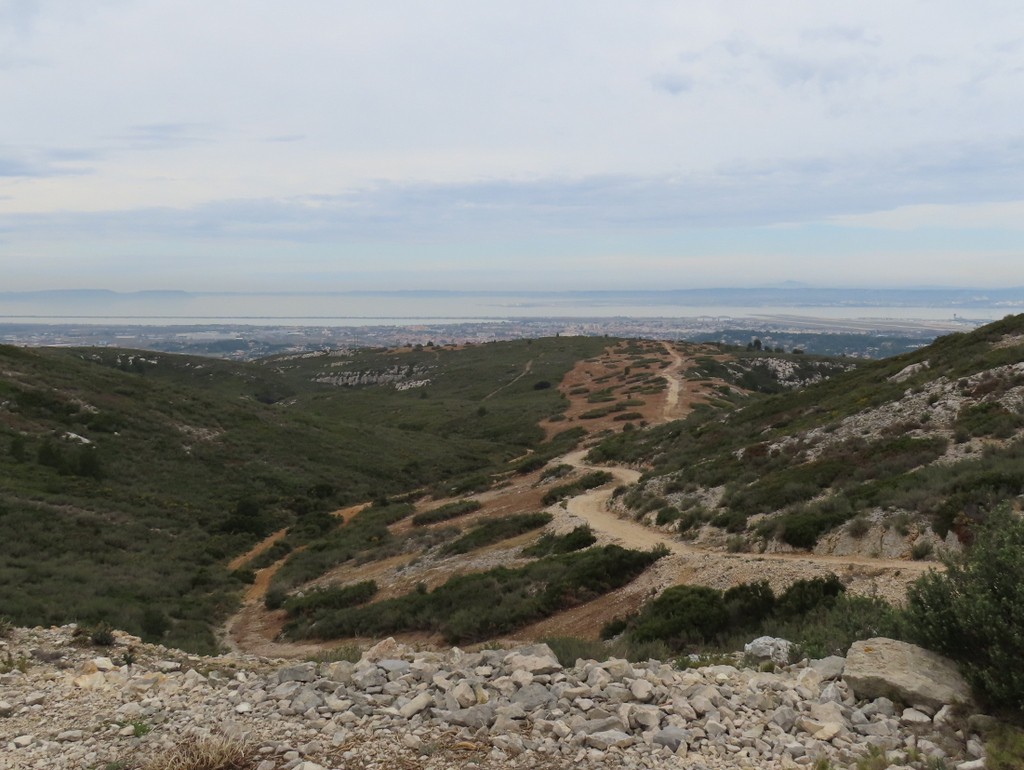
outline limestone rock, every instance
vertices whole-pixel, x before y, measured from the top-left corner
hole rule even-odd
[[[681,745],[686,745],[691,738],[691,734],[687,730],[677,727],[669,726],[657,732],[652,739],[654,745],[665,746],[669,748],[672,752],[676,752]]]
[[[829,656],[824,658],[810,661],[810,665],[818,674],[822,681],[828,681],[838,679],[842,676],[846,662],[845,658],[838,656]]]
[[[399,643],[392,637],[388,637],[367,650],[362,655],[361,660],[374,663],[383,660],[400,658],[413,652],[408,646]]]
[[[875,638],[853,643],[848,653],[843,678],[858,698],[894,697],[902,702],[929,706],[937,709],[946,704],[968,704],[972,701],[969,687],[952,662],[941,656],[909,643],[883,638]]]
[[[744,654],[757,661],[772,661],[778,664],[783,665],[789,662],[789,658],[792,647],[792,643],[784,639],[767,636],[762,636],[744,645]]]
[[[624,732],[617,730],[610,730],[602,732],[596,733],[587,736],[586,745],[599,750],[605,751],[613,747],[617,747],[622,748],[630,745],[634,742],[634,738],[630,735]]]

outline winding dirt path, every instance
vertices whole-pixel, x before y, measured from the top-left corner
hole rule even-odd
[[[642,473],[627,467],[590,465],[585,459],[588,449],[583,447],[552,461],[551,465],[565,463],[581,471],[609,471],[614,481],[566,500],[564,506],[552,506],[559,528],[566,530],[585,522],[602,543],[614,543],[630,548],[667,548],[670,553],[637,579],[614,592],[520,630],[514,637],[521,641],[557,635],[596,636],[602,625],[611,619],[637,610],[643,603],[671,585],[684,583],[726,588],[744,582],[767,580],[776,592],[798,579],[838,573],[852,592],[900,602],[913,579],[938,566],[933,562],[873,558],[859,555],[837,556],[803,552],[733,553],[699,547],[617,513],[610,506],[615,486],[636,484]],[[296,644],[275,641],[284,621],[284,611],[268,612],[262,604],[272,578],[285,559],[256,572],[256,580],[246,592],[242,608],[228,623],[222,638],[233,650],[273,657],[309,656],[336,646],[331,643]],[[662,345],[671,362],[659,372],[668,381],[658,423],[685,417],[700,396],[700,387],[688,390],[682,376],[688,362],[669,342]],[[499,513],[522,509],[526,499],[538,498],[528,504],[535,511],[541,493],[531,483],[539,472],[513,486],[493,489],[474,497],[487,505],[485,512]],[[284,535],[284,530],[276,532],[230,563],[232,568],[238,568],[265,551]],[[346,521],[365,506],[360,505],[334,512]],[[486,399],[530,373],[532,360],[516,378],[494,391]],[[444,575],[437,575],[430,583],[443,582]],[[603,427],[593,423],[591,431]]]
[[[680,375],[684,366],[684,360],[671,343],[665,341],[664,346],[667,353],[672,359],[670,366],[661,372],[668,382],[668,388],[662,415],[662,421],[667,422],[685,415],[680,413],[680,396],[683,390],[683,383]]]
[[[533,359],[529,359],[526,363],[522,372],[510,381],[484,396],[482,400],[486,401],[490,399],[498,393],[512,385],[530,373],[532,370]]]

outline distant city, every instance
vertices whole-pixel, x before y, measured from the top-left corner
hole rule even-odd
[[[37,346],[110,346],[248,360],[279,354],[334,348],[461,344],[557,335],[599,335],[716,342],[744,346],[757,339],[770,350],[876,358],[913,350],[948,332],[967,331],[996,318],[1024,310],[1024,290],[912,289],[847,290],[788,287],[769,289],[713,289],[669,291],[575,292],[368,292],[301,294],[69,291],[0,293],[0,343]]]

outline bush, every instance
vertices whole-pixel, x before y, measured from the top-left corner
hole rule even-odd
[[[542,499],[543,505],[551,505],[566,497],[574,496],[593,488],[601,486],[613,480],[612,474],[605,471],[593,471],[568,484],[557,486],[552,488],[546,492]]]
[[[523,550],[524,556],[539,557],[555,554],[569,553],[587,548],[596,542],[596,538],[589,526],[583,525],[564,535],[557,535],[546,533],[533,545]]]
[[[632,632],[631,637],[639,642],[664,641],[675,650],[688,643],[703,643],[715,637],[728,627],[729,616],[722,599],[721,591],[702,586],[680,585],[668,588],[647,606]]]
[[[725,591],[723,599],[732,624],[737,627],[748,626],[756,624],[772,613],[775,607],[776,599],[767,581],[762,580],[752,583],[746,583],[735,586]]]
[[[990,770],[1022,770],[1024,766],[1024,730],[1006,725],[1000,725],[993,732],[986,742],[986,767]]]
[[[909,590],[907,612],[909,626],[918,642],[958,662],[979,696],[991,707],[1021,713],[1024,709],[1024,670],[1019,666],[1024,654],[1024,522],[1003,508],[991,514],[986,524],[977,530],[975,542],[960,558],[947,560],[945,573],[931,572],[918,580]]]
[[[520,535],[547,525],[552,519],[551,513],[540,513],[518,514],[486,520],[463,536],[445,546],[441,552],[446,555],[466,553],[472,550]]]
[[[264,597],[264,605],[267,610],[276,610],[282,607],[287,597],[286,591],[279,587],[274,586],[268,589]]]
[[[448,520],[462,516],[480,509],[482,505],[479,501],[466,499],[446,504],[434,509],[414,515],[411,521],[414,526],[422,526]]]
[[[297,630],[303,637],[326,639],[355,636],[383,636],[405,631],[423,631],[440,633],[450,645],[493,638],[566,609],[582,604],[628,583],[663,555],[664,551],[639,552],[610,545],[567,554],[548,557],[515,569],[500,567],[480,573],[457,575],[425,594],[417,591],[368,605],[320,612],[314,621]]]
[[[578,658],[596,660],[604,660],[608,655],[607,649],[600,641],[575,637],[551,637],[540,640],[549,646],[561,665],[565,667],[573,667]]]
[[[115,641],[113,628],[105,622],[101,622],[91,629],[89,635],[90,640],[93,645],[107,647],[114,645]]]
[[[825,577],[798,580],[789,586],[777,600],[775,610],[777,615],[784,618],[803,616],[815,608],[831,606],[839,595],[845,592],[845,588],[835,574],[830,574]]]
[[[254,765],[256,754],[255,747],[236,738],[218,737],[189,738],[168,751],[161,752],[143,766],[144,770],[240,770]]]
[[[923,560],[928,558],[933,553],[933,546],[931,541],[923,540],[912,545],[911,554],[913,560]]]

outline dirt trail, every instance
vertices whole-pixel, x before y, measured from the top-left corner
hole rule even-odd
[[[526,363],[522,372],[510,381],[486,395],[482,400],[488,400],[503,390],[509,387],[516,382],[524,377],[532,371],[532,366],[533,360],[529,359]]]
[[[554,459],[551,464],[565,463],[583,471],[602,470],[611,473],[614,481],[566,500],[562,508],[556,507],[556,523],[564,529],[586,522],[602,543],[615,543],[630,548],[651,549],[663,545],[670,554],[630,584],[607,595],[520,630],[514,637],[523,641],[556,635],[596,636],[603,623],[637,609],[646,601],[672,584],[689,583],[725,588],[739,583],[765,579],[778,591],[797,579],[837,573],[853,593],[878,596],[894,602],[902,599],[909,583],[928,570],[936,568],[936,563],[873,558],[859,555],[837,556],[801,552],[733,553],[698,547],[667,533],[619,515],[609,507],[615,486],[635,484],[642,475],[638,470],[619,466],[595,466],[586,462],[587,447]],[[274,657],[308,656],[334,647],[333,643],[309,644],[281,643],[274,641],[284,622],[284,611],[267,612],[262,602],[272,578],[283,563],[284,559],[256,573],[256,580],[246,592],[241,611],[225,627],[224,642],[234,650]],[[668,342],[663,348],[672,361],[659,372],[668,383],[663,402],[651,422],[666,422],[684,417],[702,396],[700,385],[688,390],[681,376],[688,361]],[[537,508],[541,492],[533,483],[539,472],[508,487],[492,489],[473,497],[485,504],[480,516]],[[234,569],[257,556],[285,535],[282,529],[230,563]],[[566,411],[571,419],[588,407],[585,394]],[[346,521],[366,506],[360,505],[334,512]],[[529,374],[532,362],[527,362],[522,373],[494,393]],[[430,574],[431,586],[445,581],[445,574]],[[589,430],[608,429],[601,421],[589,421]],[[464,571],[467,565],[461,566],[451,574]],[[348,572],[338,569],[336,577]]]
[[[683,386],[680,376],[684,365],[684,360],[671,343],[665,342],[664,347],[673,362],[662,373],[668,382],[668,389],[663,410],[662,421],[667,422],[684,416],[679,411],[680,396]]]
[[[238,569],[258,556],[267,550],[275,543],[284,537],[287,532],[287,528],[283,528],[273,533],[255,545],[248,551],[236,557],[229,562],[228,567],[232,571]]]
[[[841,568],[853,565],[883,569],[896,569],[922,574],[935,566],[929,562],[874,558],[856,555],[836,556],[798,552],[783,552],[756,554],[744,553],[725,553],[696,547],[658,530],[619,516],[609,509],[608,503],[612,496],[615,484],[633,484],[642,476],[638,471],[621,467],[588,465],[584,460],[586,450],[579,450],[563,457],[562,461],[584,471],[603,470],[613,473],[615,481],[572,498],[567,503],[566,509],[569,514],[585,519],[596,533],[604,534],[608,539],[629,547],[649,549],[661,545],[667,547],[672,553],[694,557],[713,557],[732,562],[744,561],[812,563]]]
[[[274,576],[287,560],[287,555],[267,567],[255,571],[255,580],[245,589],[240,610],[227,621],[220,635],[222,643],[234,652],[253,654],[269,657],[295,657],[314,654],[328,648],[333,645],[278,643],[273,641],[280,632],[285,619],[283,611],[268,611],[262,604]],[[229,562],[229,569],[237,569],[263,553],[285,536],[287,528],[273,533],[245,553]],[[346,523],[370,503],[362,503],[333,511],[332,515]],[[302,545],[293,552],[303,550]]]

